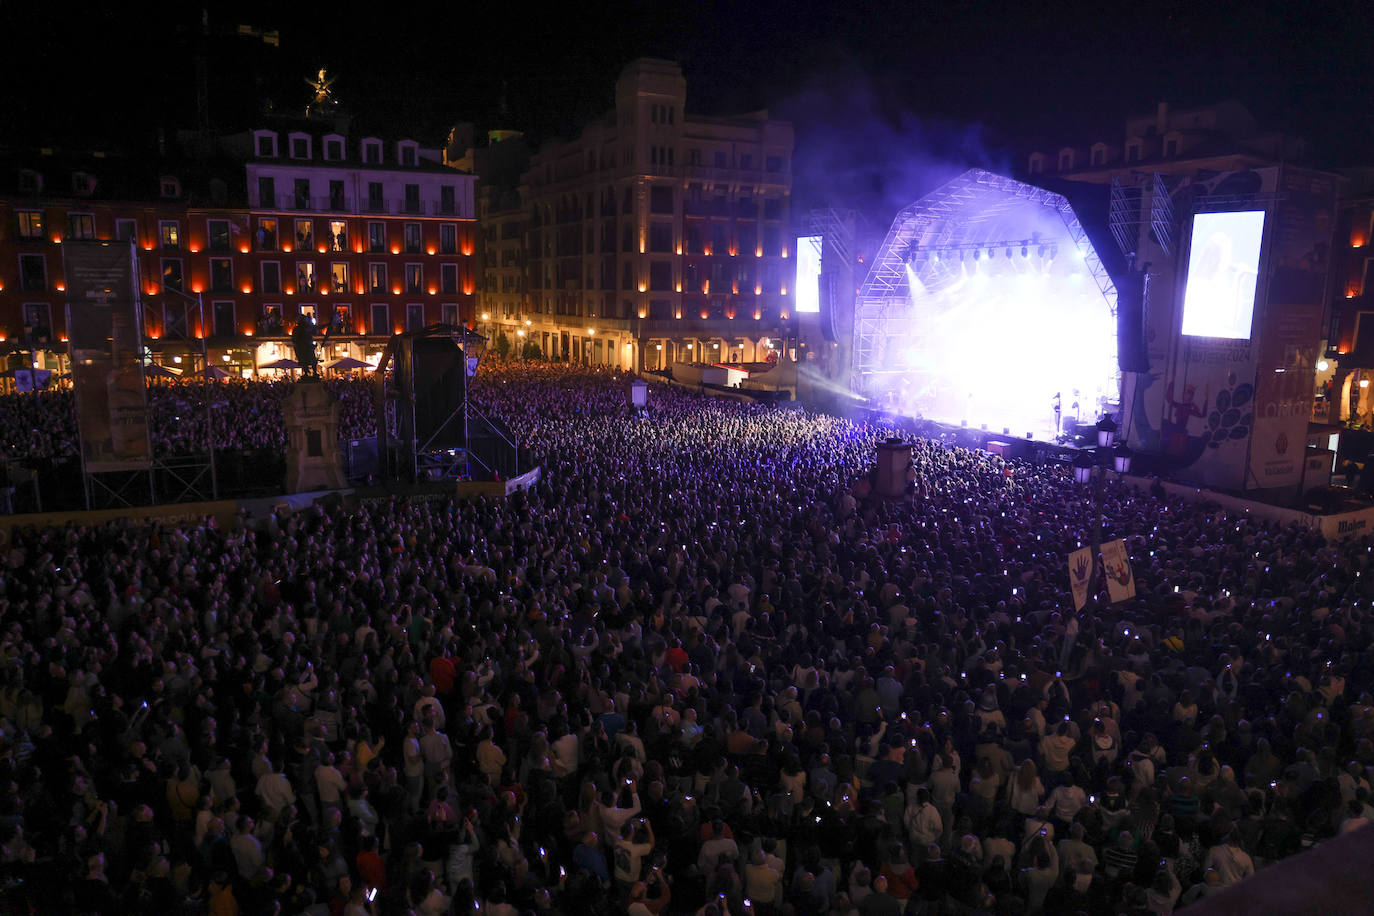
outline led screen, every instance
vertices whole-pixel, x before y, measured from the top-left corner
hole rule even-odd
[[[1266,211],[1239,211],[1219,213],[1201,213],[1194,216],[1184,301],[1182,334],[1192,336],[1233,339],[1249,339],[1251,334],[1260,252]]]
[[[798,237],[796,244],[795,307],[797,312],[815,313],[820,311],[819,292],[819,278],[821,271],[821,250],[822,236]]]

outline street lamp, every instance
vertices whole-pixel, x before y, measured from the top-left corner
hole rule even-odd
[[[1118,475],[1129,474],[1133,457],[1133,452],[1126,444],[1122,443],[1113,449],[1114,467]]]
[[[1104,414],[1096,425],[1098,447],[1105,449],[1113,446],[1119,426],[1109,415]]]

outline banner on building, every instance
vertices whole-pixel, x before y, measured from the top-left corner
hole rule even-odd
[[[142,314],[138,292],[136,251],[132,242],[71,241],[62,245],[67,302],[67,324],[78,425],[84,466],[87,472],[130,471],[150,468],[152,458],[147,418],[146,393],[143,370]]]
[[[1280,175],[1280,190],[1269,256],[1268,288],[1256,324],[1257,347],[1254,422],[1245,487],[1254,490],[1302,484],[1307,425],[1311,415],[1315,366],[1320,354],[1323,309],[1338,186],[1336,175],[1284,166]]]
[[[1101,548],[1104,572],[1107,582],[1110,599],[1113,603],[1126,600],[1135,596],[1136,592],[1135,584],[1124,540],[1118,539],[1103,544]]]
[[[1068,556],[1069,574],[1075,611],[1081,610],[1086,603],[1094,559],[1091,548],[1085,547],[1072,552]]]

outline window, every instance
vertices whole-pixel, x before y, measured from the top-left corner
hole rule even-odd
[[[297,293],[301,294],[315,291],[315,265],[311,262],[297,262]]]
[[[649,251],[655,253],[672,253],[673,247],[673,232],[671,223],[659,222],[650,225],[649,236]]]
[[[752,169],[752,154],[742,154],[740,157],[740,168],[744,170]]]
[[[364,141],[363,147],[364,161],[367,164],[380,164],[381,160],[381,145],[380,141]]]
[[[68,218],[68,230],[67,237],[74,239],[95,239],[95,223],[93,214],[69,213]]]
[[[650,289],[654,291],[672,291],[672,264],[667,261],[655,261],[650,263]]]
[[[280,335],[284,333],[282,317],[282,308],[280,303],[269,303],[263,305],[263,318],[258,332],[264,335]]]
[[[160,179],[161,196],[164,198],[175,198],[180,197],[181,193],[179,180],[171,176],[165,176]]]
[[[317,306],[313,303],[304,303],[299,306],[299,315],[302,320],[308,319],[312,322],[316,322],[317,316]]]
[[[329,208],[332,210],[342,210],[346,209],[345,183],[341,180],[329,180]]]
[[[399,161],[402,166],[413,167],[417,164],[417,147],[413,144],[403,143],[399,145]]]
[[[294,223],[296,250],[303,252],[312,251],[314,247],[313,228],[313,221],[308,219],[301,220],[297,219]]]
[[[1142,159],[1143,147],[1141,143],[1132,143],[1127,146],[1127,161],[1133,162],[1137,162]]]
[[[349,265],[345,262],[332,262],[330,268],[330,289],[337,293],[350,293],[349,282]]]
[[[445,185],[440,187],[440,213],[446,215],[452,215],[456,213],[456,195],[454,187]]]
[[[233,292],[231,258],[210,258],[210,286],[212,292]]]
[[[329,225],[329,249],[333,252],[348,252],[347,222],[343,220],[330,220]]]
[[[334,138],[330,138],[325,140],[325,159],[332,161],[338,161],[344,159],[343,150],[343,143],[341,139]]]
[[[273,177],[262,176],[257,179],[258,195],[258,206],[265,208],[271,208],[276,207],[275,182]]]
[[[368,222],[368,250],[372,253],[382,253],[386,251],[386,228],[384,223],[380,222]]]
[[[700,166],[701,162],[701,150],[698,148],[689,148],[688,153],[688,158],[689,166]]]
[[[278,247],[278,220],[274,218],[259,218],[258,227],[255,238],[258,251],[276,251]]]
[[[293,136],[290,141],[291,158],[296,159],[306,159],[310,158],[309,139],[305,137]]]
[[[280,262],[274,261],[264,261],[261,266],[261,292],[267,294],[277,294],[281,292],[281,279]]]
[[[633,214],[634,210],[633,203],[633,193],[632,188],[625,188],[623,198],[622,213],[627,214]]]
[[[160,221],[160,225],[161,244],[163,248],[169,248],[174,249],[179,247],[179,224],[175,221]]]
[[[441,319],[443,323],[450,325],[457,325],[461,323],[459,305],[451,303],[446,303],[441,306]]]
[[[391,331],[388,306],[383,303],[373,303],[370,307],[370,314],[369,333],[378,336],[390,335]]]
[[[42,211],[19,211],[17,215],[18,223],[18,233],[21,239],[42,239],[44,232],[44,223]]]
[[[38,254],[20,254],[20,266],[21,286],[24,291],[43,291],[47,289],[46,263],[44,255]]]
[[[622,224],[621,252],[626,253],[633,253],[634,249],[633,241],[634,231],[634,227],[632,223],[627,222]]]
[[[656,185],[650,188],[650,212],[658,214],[672,214],[674,209],[674,198],[673,187],[666,185]]]
[[[38,193],[42,190],[43,184],[42,176],[37,171],[30,169],[21,169],[19,173],[19,191],[34,194]]]
[[[231,231],[229,222],[225,220],[207,220],[207,248],[212,251],[231,251]]]
[[[627,291],[633,291],[635,288],[634,265],[630,261],[623,264],[621,289]]]
[[[298,178],[293,181],[293,201],[295,209],[309,209],[311,205],[310,198],[310,179]]]
[[[409,222],[404,224],[404,249],[406,253],[419,253],[422,249],[422,239],[421,226],[419,223]]]
[[[89,173],[81,172],[75,172],[72,176],[72,189],[74,194],[84,196],[91,194],[94,188],[95,181]]]
[[[765,170],[769,172],[781,172],[783,160],[781,156],[773,155],[765,157]]]
[[[719,169],[728,168],[728,159],[727,154],[723,151],[715,151],[714,156],[714,167]]]
[[[124,219],[123,218],[115,220],[115,236],[118,240],[127,242],[137,240],[137,222],[133,219]]]
[[[213,335],[219,337],[229,337],[234,335],[236,331],[235,322],[235,303],[231,300],[217,300],[212,302]]]
[[[1067,171],[1073,169],[1074,165],[1074,156],[1072,151],[1061,151],[1058,160],[1058,167],[1060,171]]]
[[[407,264],[405,267],[405,291],[408,293],[418,293],[423,292],[423,269],[421,264]]]
[[[1164,156],[1171,158],[1177,156],[1178,152],[1178,139],[1170,139],[1165,141],[1164,148]]]
[[[368,264],[369,272],[369,292],[376,294],[385,294],[389,292],[387,285],[387,265],[384,263],[379,263],[374,262]]]
[[[383,194],[383,184],[380,182],[368,182],[368,194],[367,209],[372,212],[383,212],[385,208]]]
[[[404,187],[404,200],[405,212],[415,214],[421,213],[420,196],[419,184],[406,184]]]
[[[182,263],[180,259],[162,259],[161,263],[162,277],[162,283],[165,288],[177,291],[184,291]]]
[[[456,224],[446,223],[440,225],[440,252],[444,254],[457,254],[457,239]]]
[[[51,332],[51,308],[49,303],[45,302],[23,303],[23,321],[25,327],[32,328],[36,336],[48,336]]]
[[[424,307],[422,303],[409,303],[406,308],[406,322],[407,330],[417,330],[424,327]]]
[[[335,303],[333,307],[331,329],[332,333],[349,333],[352,327],[351,316],[351,306],[346,303]]]
[[[264,158],[272,158],[276,156],[276,135],[269,133],[257,135],[257,156]]]
[[[450,294],[458,292],[458,264],[443,264],[441,267],[441,292]]]

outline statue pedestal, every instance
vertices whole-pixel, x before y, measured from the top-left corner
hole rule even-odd
[[[291,493],[322,489],[335,489],[346,487],[338,444],[338,404],[319,379],[309,378],[299,381],[281,404],[287,433],[286,460],[287,475],[286,490]]]

